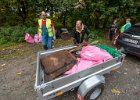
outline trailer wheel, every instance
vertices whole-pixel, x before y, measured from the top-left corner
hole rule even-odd
[[[89,91],[84,98],[84,100],[96,100],[102,93],[104,89],[104,84],[101,84],[97,86]]]

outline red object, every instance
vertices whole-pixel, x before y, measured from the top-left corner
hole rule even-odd
[[[87,41],[86,41],[82,43],[84,44],[82,45],[86,46],[90,43]]]
[[[84,100],[84,97],[81,97],[79,93],[77,93],[77,100]]]
[[[54,24],[52,20],[51,21],[51,26],[54,27]]]
[[[46,26],[46,20],[42,20],[42,25],[45,26]],[[54,27],[54,24],[51,19],[51,26]]]
[[[46,26],[46,20],[42,20],[42,25],[45,26]]]

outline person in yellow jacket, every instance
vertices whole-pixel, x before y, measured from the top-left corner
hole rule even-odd
[[[41,19],[38,20],[38,35],[41,36],[42,36],[42,43],[43,47],[45,50],[53,48],[52,47],[52,39],[56,40],[54,39],[56,39],[55,33],[55,30],[54,25],[51,19],[47,18],[47,15],[45,11],[42,11],[41,14]]]

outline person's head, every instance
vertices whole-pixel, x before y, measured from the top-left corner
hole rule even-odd
[[[116,24],[117,23],[117,19],[114,19],[113,22],[113,24]]]
[[[132,20],[130,18],[126,18],[126,23],[130,22]]]
[[[77,20],[76,23],[76,27],[77,29],[81,29],[82,28],[82,24],[83,24],[81,20]]]
[[[47,16],[45,11],[42,11],[41,14],[41,18],[45,20]]]

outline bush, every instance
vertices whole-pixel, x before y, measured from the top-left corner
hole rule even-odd
[[[33,27],[19,26],[9,26],[3,27],[5,26],[1,27],[0,28],[0,44],[13,43],[19,43],[24,41],[24,37],[26,32],[31,33],[29,34],[34,35],[37,31],[37,27]]]
[[[90,34],[89,38],[90,36],[90,40],[101,40],[103,37],[103,32],[99,30],[93,29],[91,29]]]

